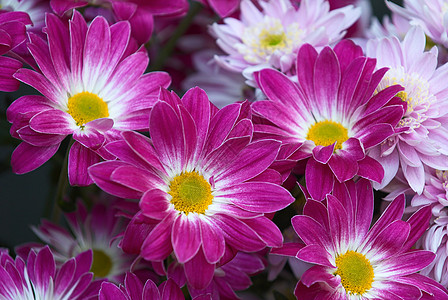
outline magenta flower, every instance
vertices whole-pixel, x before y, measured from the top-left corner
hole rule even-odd
[[[0,298],[7,300],[28,300],[41,299],[64,300],[68,299],[75,300],[96,299],[100,285],[100,281],[92,282],[93,274],[89,272],[93,254],[89,251],[84,252],[73,258],[67,261],[61,267],[56,267],[55,261],[49,247],[45,247],[38,251],[30,251],[28,257],[25,259],[18,257],[14,260],[8,255],[7,251],[0,250]]]
[[[127,273],[124,284],[119,287],[111,283],[105,282],[102,284],[99,296],[99,300],[144,300],[148,299],[155,300],[183,300],[185,299],[181,289],[173,280],[169,279],[161,284],[157,287],[153,281],[149,279],[143,284],[134,273]],[[196,297],[192,300],[211,300],[210,295]]]
[[[313,199],[321,200],[332,190],[335,180],[342,183],[357,175],[380,183],[384,172],[379,162],[365,155],[369,149],[383,141],[394,133],[393,129],[403,116],[403,105],[398,98],[393,98],[402,88],[398,86],[391,87],[374,96],[373,94],[386,69],[374,72],[375,60],[363,57],[361,48],[348,41],[342,41],[333,49],[326,47],[319,53],[310,45],[304,45],[299,51],[297,64],[298,76],[298,86],[279,71],[268,69],[260,71],[256,78],[260,87],[269,100],[254,102],[252,108],[259,114],[275,125],[256,125],[255,130],[263,135],[281,140],[284,145],[290,145],[292,150],[301,147],[291,156],[298,160],[309,158],[306,165],[305,175],[307,188]],[[318,186],[315,182],[322,183]]]
[[[105,158],[111,158],[102,148],[105,143],[120,138],[120,131],[148,129],[147,116],[161,85],[167,87],[171,81],[167,73],[157,72],[142,75],[148,63],[147,54],[141,51],[134,52],[128,46],[130,31],[129,22],[120,22],[110,26],[103,17],[96,17],[89,26],[78,12],[74,12],[68,28],[56,15],[46,14],[48,44],[35,35],[30,34],[31,42],[28,47],[35,59],[42,73],[23,68],[15,74],[16,78],[40,91],[43,96],[24,96],[16,100],[7,110],[8,121],[12,123],[11,135],[24,141],[15,150],[11,159],[13,171],[20,174],[34,170],[53,156],[66,136],[72,134],[75,141],[70,150],[68,168],[69,180],[72,185],[89,185],[91,181],[87,174],[87,167]]]
[[[50,3],[54,12],[60,16],[74,8],[84,7],[90,4],[101,7],[104,11],[104,16],[113,15],[112,21],[116,22],[125,20],[130,22],[131,28],[131,36],[136,39],[140,45],[148,42],[152,34],[154,23],[153,16],[170,15],[179,15],[185,13],[188,9],[188,2],[185,0],[101,0],[88,0],[84,1],[74,0],[51,0]],[[92,14],[97,15],[99,10],[95,10]],[[88,7],[86,13],[89,14]]]
[[[154,105],[150,117],[150,140],[144,136],[133,132],[122,133],[124,140],[111,143],[106,148],[121,160],[102,162],[89,168],[90,176],[100,188],[119,197],[140,199],[140,207],[143,215],[157,225],[145,237],[141,250],[141,256],[150,261],[162,261],[173,252],[177,260],[184,265],[189,284],[196,289],[206,288],[212,280],[216,264],[222,264],[231,259],[236,250],[251,252],[258,251],[267,247],[277,247],[282,245],[282,235],[276,225],[263,214],[279,211],[294,201],[288,190],[280,186],[280,176],[276,171],[268,169],[275,159],[281,144],[273,139],[251,142],[253,129],[250,119],[250,107],[247,102],[231,104],[218,111],[210,102],[203,90],[195,88],[188,91],[181,100],[174,94],[162,89],[159,102]]]
[[[345,188],[335,190],[334,195],[328,195],[326,207],[319,201],[308,200],[304,208],[304,214],[291,218],[294,229],[306,245],[296,253],[297,259],[316,264],[305,272],[296,287],[295,295],[300,299],[448,299],[447,291],[438,283],[417,273],[432,262],[435,256],[431,251],[410,249],[426,230],[431,214],[430,206],[422,208],[412,215],[406,222],[401,220],[405,205],[405,199],[403,195],[396,198],[388,207],[376,223],[371,227],[374,203],[371,184],[365,180],[361,180],[356,185],[351,182],[347,183]]]
[[[13,78],[13,74],[23,65],[18,61],[10,57],[2,56],[5,54],[21,45],[26,40],[26,26],[32,23],[27,13],[21,12],[10,12],[0,11],[0,64],[1,68],[0,77],[0,91],[11,92],[17,90],[20,84],[17,80]]]
[[[406,106],[405,113],[402,120],[396,125],[396,134],[389,138],[383,143],[372,149],[370,155],[382,164],[385,170],[385,176],[381,184],[373,186],[378,189],[384,188],[396,175],[399,168],[403,173],[405,180],[412,190],[421,195],[425,184],[425,167],[440,169],[448,169],[448,99],[447,95],[448,91],[445,80],[448,75],[448,64],[437,68],[438,54],[436,46],[429,51],[425,51],[426,39],[422,28],[414,26],[409,31],[401,43],[397,37],[392,37],[374,40],[370,40],[367,45],[367,55],[376,58],[378,62],[378,67],[386,67],[390,68],[381,81],[377,89],[379,91],[398,83],[405,88],[398,95]]]

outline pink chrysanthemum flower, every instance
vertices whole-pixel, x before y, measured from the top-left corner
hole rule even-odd
[[[396,134],[371,151],[369,155],[379,161],[384,166],[385,174],[382,183],[373,187],[380,189],[387,185],[395,176],[400,167],[410,187],[418,194],[422,193],[425,182],[425,166],[437,169],[448,169],[448,90],[445,79],[448,75],[448,64],[437,69],[437,48],[433,47],[430,51],[425,52],[425,35],[420,27],[415,26],[407,34],[402,42],[395,37],[369,41],[367,45],[367,55],[376,58],[378,68],[386,67],[390,68],[378,85],[377,91],[381,91],[392,85],[401,84],[405,89],[397,94],[406,106],[406,110],[402,120],[396,125]]]
[[[70,299],[75,300],[97,299],[98,292],[100,287],[100,281],[92,282],[93,274],[89,272],[90,265],[92,260],[92,253],[89,251],[81,253],[77,256],[67,261],[59,267],[56,266],[55,261],[49,247],[45,247],[36,252],[33,249],[26,258],[17,257],[14,261],[6,251],[0,250],[0,298],[6,300],[30,300],[41,299],[64,300]]]
[[[298,76],[298,86],[283,74],[275,70],[269,69],[262,70],[256,75],[257,83],[269,100],[254,102],[252,106],[255,112],[270,121],[273,125],[258,124],[254,129],[262,136],[268,136],[280,140],[291,149],[299,149],[291,155],[296,161],[309,158],[306,165],[305,176],[307,188],[313,199],[322,200],[333,188],[335,180],[341,183],[351,179],[356,175],[379,182],[383,179],[383,169],[378,162],[365,154],[369,149],[383,141],[394,133],[393,129],[401,119],[403,112],[401,101],[393,96],[403,88],[399,86],[391,87],[373,96],[374,91],[386,70],[384,69],[374,72],[375,60],[362,56],[362,49],[345,39],[333,48],[325,47],[319,54],[311,45],[305,44],[299,51],[297,64]],[[313,184],[318,181],[321,185]]]
[[[272,67],[280,70],[285,73],[294,73],[295,62],[299,47],[305,43],[309,43],[317,47],[321,47],[339,41],[345,34],[345,30],[357,20],[361,13],[359,8],[348,6],[330,11],[329,4],[326,0],[303,0],[297,10],[288,0],[272,0],[268,2],[261,1],[257,2],[264,10],[260,11],[250,0],[242,0],[241,5],[241,13],[240,20],[233,18],[224,18],[224,24],[213,24],[210,31],[217,37],[217,44],[229,55],[216,57],[217,61],[224,67],[232,71],[240,73],[245,71],[247,78],[252,79],[251,73],[255,70],[265,67]]]
[[[116,237],[123,232],[126,225],[121,218],[115,216],[119,211],[110,204],[106,205],[101,203],[95,203],[89,213],[86,208],[80,201],[76,212],[64,214],[69,226],[71,233],[59,226],[44,219],[39,227],[31,227],[40,240],[51,247],[57,262],[64,262],[80,253],[88,250],[92,250],[93,256],[91,271],[96,278],[106,278],[111,281],[117,282],[121,282],[124,278],[125,273],[130,270],[132,264],[137,256],[126,254],[118,247],[119,241]],[[35,248],[39,246],[35,244],[27,244],[15,250],[20,253],[27,251],[30,247]]]
[[[8,54],[9,51],[13,51],[26,41],[26,26],[31,24],[31,20],[27,14],[23,12],[10,12],[0,11],[0,64],[1,68],[0,77],[0,91],[11,92],[17,90],[20,84],[13,76],[16,71],[22,67],[22,63],[10,57],[3,56],[4,54]]]
[[[403,0],[404,8],[390,1],[386,1],[387,6],[391,9],[391,11],[410,21],[414,25],[420,25],[423,29],[425,33],[432,41],[445,47],[448,47],[448,25],[446,21],[448,17],[448,2],[445,0],[433,0],[429,1],[423,0]]]
[[[173,280],[169,279],[158,286],[152,280],[148,279],[143,286],[142,283],[135,274],[127,272],[124,284],[119,287],[111,283],[105,282],[101,285],[101,289],[99,293],[99,300],[148,300],[146,299],[154,300],[185,300],[184,296],[180,288]],[[208,294],[203,296],[191,298],[194,300],[213,300]]]
[[[120,22],[110,26],[103,17],[96,17],[89,26],[79,13],[75,11],[68,28],[56,15],[47,14],[46,27],[48,44],[34,34],[29,35],[31,42],[28,46],[42,73],[23,68],[15,74],[16,78],[40,91],[43,96],[24,96],[16,100],[7,110],[7,118],[12,124],[11,135],[24,141],[15,150],[10,161],[15,173],[24,173],[34,170],[53,156],[66,136],[72,134],[75,141],[70,150],[68,168],[69,180],[72,185],[89,185],[91,181],[87,174],[87,167],[105,158],[112,158],[101,148],[106,142],[120,138],[120,130],[142,130],[148,127],[147,116],[161,85],[167,87],[170,82],[169,76],[162,72],[143,74],[148,63],[148,58],[145,52],[131,50],[128,46],[130,31],[129,22]]]
[[[189,90],[181,100],[174,94],[162,89],[159,102],[155,103],[150,116],[150,140],[144,136],[133,132],[122,132],[124,140],[111,143],[106,148],[121,160],[102,162],[89,168],[89,172],[95,183],[104,190],[119,197],[139,199],[142,214],[157,224],[145,237],[141,250],[141,256],[150,261],[162,261],[173,252],[178,261],[183,264],[189,284],[196,289],[203,289],[211,283],[217,262],[222,264],[231,259],[237,250],[252,252],[269,247],[281,247],[282,237],[279,228],[264,214],[275,212],[289,205],[293,200],[291,194],[280,185],[280,174],[268,168],[275,160],[281,143],[274,140],[263,140],[251,143],[253,128],[250,118],[250,107],[247,102],[231,104],[219,110],[211,104],[203,90],[195,88]]]
[[[319,201],[308,200],[305,206],[303,215],[293,217],[291,221],[295,231],[306,245],[296,253],[297,258],[316,264],[303,274],[294,294],[300,299],[448,299],[447,291],[438,283],[416,272],[432,263],[435,256],[431,251],[410,249],[426,229],[431,215],[431,208],[427,206],[419,210],[405,222],[401,220],[405,206],[405,199],[402,194],[392,202],[375,224],[371,228],[374,204],[372,188],[368,181],[363,180],[355,184],[347,184],[345,189],[340,189],[327,197],[326,207]]]

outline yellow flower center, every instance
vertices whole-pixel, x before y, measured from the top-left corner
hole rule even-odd
[[[307,135],[307,139],[313,141],[317,145],[324,146],[328,146],[336,142],[335,150],[342,148],[342,143],[348,139],[348,132],[346,128],[339,123],[329,120],[324,120],[326,121],[321,121],[314,124],[309,130]]]
[[[184,172],[172,179],[169,185],[170,189],[168,193],[172,196],[171,202],[177,211],[183,212],[188,215],[188,213],[193,212],[204,214],[205,211],[212,202],[213,197],[210,184],[196,171]]]
[[[68,99],[68,112],[73,118],[78,126],[82,126],[91,121],[96,119],[108,117],[109,113],[107,103],[95,94],[88,92],[83,92],[76,94]]]
[[[96,249],[93,249],[93,258],[92,265],[90,271],[91,272],[93,273],[95,277],[99,278],[103,278],[108,276],[112,268],[113,263],[111,259],[104,251]]]
[[[273,34],[268,31],[264,29],[263,29],[260,34],[260,46],[264,48],[282,48],[286,46],[285,42],[287,38],[285,33],[283,32],[277,34]]]
[[[337,271],[333,274],[341,276],[341,283],[345,289],[349,294],[356,294],[361,295],[368,291],[372,286],[374,275],[373,268],[369,261],[363,254],[353,251],[347,251],[344,255],[339,255],[336,259],[336,263]]]

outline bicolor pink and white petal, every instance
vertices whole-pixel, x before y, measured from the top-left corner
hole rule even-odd
[[[228,55],[224,56],[216,56],[218,63],[225,68],[238,73],[244,72],[249,80],[253,80],[252,71],[265,67],[275,68],[287,74],[295,74],[295,63],[298,50],[305,42],[318,47],[322,47],[337,42],[342,39],[345,34],[345,30],[355,22],[361,14],[360,8],[355,8],[351,5],[336,9],[330,11],[330,6],[328,2],[323,0],[307,0],[301,1],[299,8],[295,8],[289,0],[273,0],[266,2],[260,1],[256,3],[261,6],[261,11],[250,0],[242,0],[241,5],[241,14],[239,19],[227,18],[223,20],[224,24],[213,24],[210,31],[217,39],[217,44]]]
[[[409,31],[401,43],[397,37],[392,37],[368,41],[367,55],[377,59],[377,68],[390,68],[379,84],[377,90],[379,92],[392,85],[401,84],[405,89],[397,94],[406,106],[403,118],[395,128],[396,133],[371,151],[369,155],[381,163],[386,171],[382,183],[374,186],[379,189],[386,186],[395,176],[400,168],[410,188],[418,194],[422,193],[425,183],[425,167],[444,170],[448,168],[448,88],[445,81],[448,71],[448,63],[437,68],[437,48],[433,47],[430,51],[425,51],[426,40],[422,27],[414,26]]]
[[[288,159],[298,161],[307,159],[305,173],[306,185],[312,198],[320,200],[333,189],[335,182],[341,183],[358,176],[380,183],[385,172],[379,162],[366,155],[369,149],[379,144],[392,135],[395,127],[402,118],[404,109],[400,99],[394,96],[403,88],[399,86],[392,86],[374,95],[376,87],[387,70],[383,69],[374,72],[375,60],[363,56],[361,48],[350,41],[344,40],[332,48],[326,47],[319,53],[313,46],[306,44],[300,48],[297,61],[298,85],[277,70],[265,69],[256,74],[257,83],[268,99],[254,102],[252,107],[255,112],[270,122],[254,125],[258,136],[274,138],[282,141],[283,147],[293,149]],[[313,182],[321,182],[320,186]]]
[[[8,121],[12,123],[11,132],[12,136],[24,141],[15,149],[11,159],[13,171],[20,174],[34,170],[53,156],[66,136],[73,135],[74,142],[70,150],[68,168],[69,180],[72,185],[89,185],[91,181],[87,174],[87,167],[105,158],[111,158],[103,149],[104,144],[120,138],[120,132],[124,130],[140,130],[148,128],[148,113],[155,101],[160,86],[167,87],[170,83],[170,76],[162,71],[144,74],[148,61],[147,53],[129,48],[130,27],[128,22],[119,22],[110,26],[103,17],[97,17],[88,25],[80,14],[75,11],[68,25],[55,15],[47,14],[46,25],[47,42],[36,35],[30,34],[29,50],[39,66],[39,71],[20,69],[14,77],[38,90],[42,95],[24,96],[14,101],[7,111]]]
[[[24,258],[18,256],[14,259],[4,250],[0,250],[0,295],[1,299],[10,300],[15,300],[19,299],[24,300],[47,299],[60,300],[71,299],[75,300],[88,299],[97,299],[100,283],[99,281],[92,282],[93,274],[89,272],[90,267],[92,260],[92,251],[83,252],[75,257],[68,260],[60,266],[56,266],[53,255],[48,246],[37,251],[33,250],[29,252],[28,256]]]
[[[281,143],[271,139],[252,142],[253,128],[250,107],[247,102],[231,104],[219,110],[210,103],[204,91],[198,88],[192,88],[181,98],[163,89],[150,114],[150,139],[134,132],[122,132],[123,140],[108,144],[105,148],[120,160],[102,162],[89,168],[89,172],[95,183],[104,191],[121,197],[139,199],[141,214],[156,226],[146,232],[140,250],[140,255],[149,261],[162,261],[173,252],[178,261],[183,264],[189,284],[196,289],[203,289],[209,285],[213,277],[215,266],[229,261],[237,251],[255,252],[268,247],[282,246],[282,236],[279,228],[264,214],[275,212],[289,205],[294,199],[288,191],[279,185],[281,181],[279,173],[269,168],[277,156]],[[125,235],[140,234],[126,231]]]
[[[292,218],[292,226],[306,246],[297,252],[296,257],[315,265],[305,272],[296,287],[295,294],[298,299],[448,299],[448,292],[434,280],[417,273],[428,265],[435,259],[435,254],[430,251],[412,249],[415,243],[425,231],[431,215],[431,208],[426,206],[417,211],[406,221],[401,220],[405,206],[405,197],[401,195],[391,202],[378,220],[371,226],[374,204],[372,186],[367,180],[361,180],[356,183],[348,182],[326,199],[326,205],[313,200],[308,200],[304,209],[304,214]]]

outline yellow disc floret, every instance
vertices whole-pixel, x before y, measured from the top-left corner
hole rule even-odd
[[[169,193],[172,197],[171,203],[172,203],[177,211],[182,212],[188,215],[188,213],[193,212],[204,214],[205,211],[212,202],[213,197],[210,184],[206,181],[202,175],[195,171],[190,172],[183,172],[179,175],[173,178],[169,184]]]
[[[104,251],[96,249],[93,249],[93,258],[92,265],[90,271],[93,273],[95,277],[99,278],[103,278],[108,276],[112,268],[112,260]]]
[[[283,32],[277,34],[275,33],[271,33],[267,30],[263,29],[260,34],[260,46],[264,48],[284,48],[286,45],[286,40],[287,38],[285,33]]]
[[[324,120],[326,121],[321,121],[314,124],[309,130],[306,138],[313,141],[317,145],[324,146],[328,146],[337,141],[335,149],[342,149],[342,143],[348,139],[348,130],[343,126],[339,123],[329,120]]]
[[[339,255],[336,259],[336,263],[337,271],[333,274],[341,276],[341,283],[345,289],[348,294],[355,294],[362,295],[372,287],[374,277],[374,273],[373,268],[369,261],[363,254],[353,251],[347,251],[344,255]]]
[[[87,123],[96,119],[108,117],[109,113],[107,103],[103,101],[100,97],[95,94],[88,92],[82,92],[76,94],[68,99],[68,112],[73,118],[78,126],[83,126]]]

